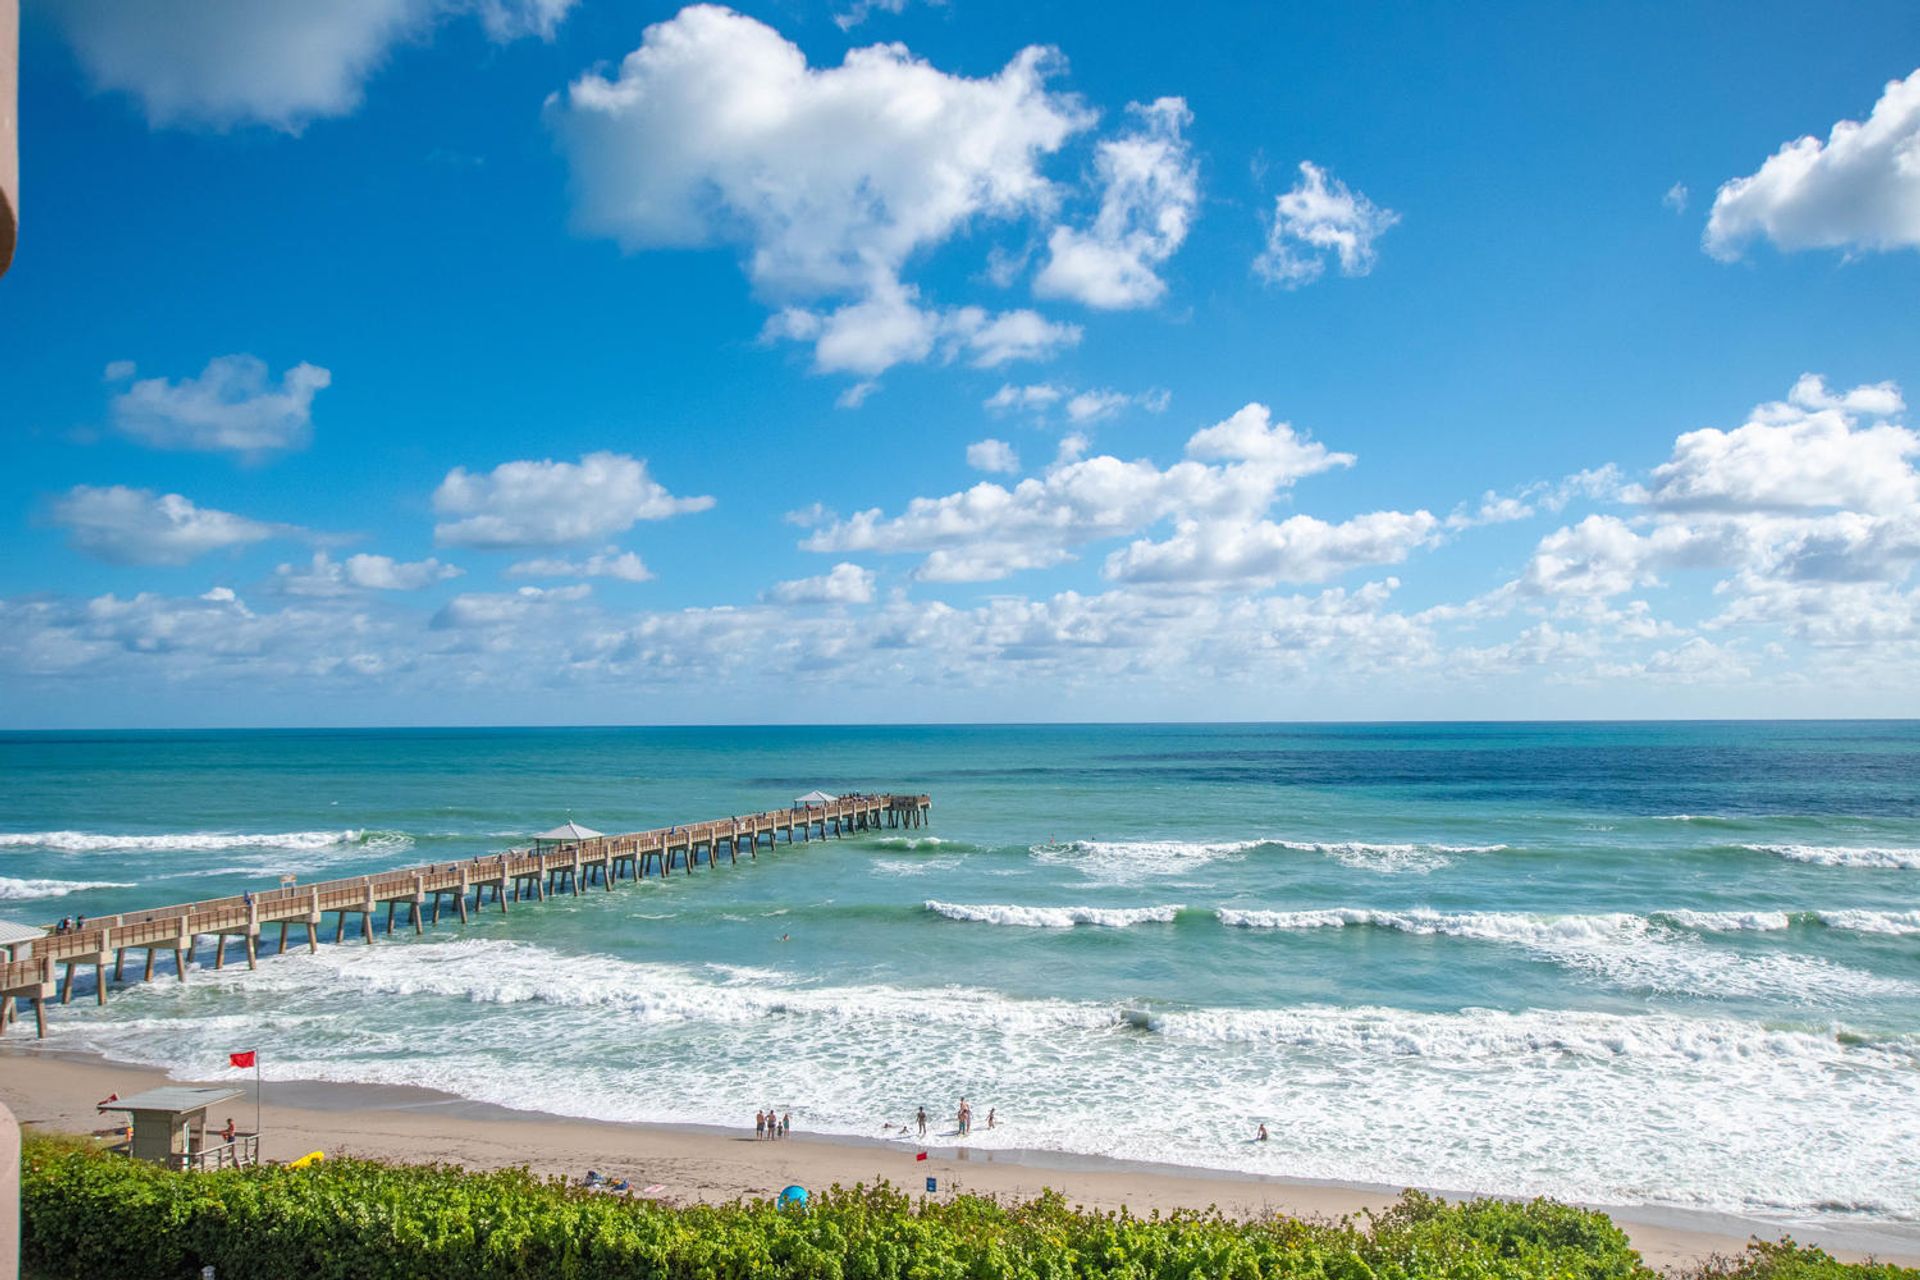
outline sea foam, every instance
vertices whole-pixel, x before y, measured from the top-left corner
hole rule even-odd
[[[1125,1000],[1022,998],[973,987],[827,983],[768,969],[646,963],[491,938],[337,948],[130,990],[107,1012],[76,1004],[64,1024],[72,1043],[205,1076],[271,1022],[276,1053],[262,1059],[268,1076],[417,1085],[493,1103],[612,1119],[734,1125],[769,1101],[815,1132],[874,1136],[880,1119],[907,1120],[918,1105],[941,1117],[961,1091],[1000,1113],[999,1127],[975,1132],[970,1145],[1099,1154],[1253,1172],[1623,1203],[1658,1202],[1733,1212],[1820,1215],[1835,1205],[1870,1203],[1892,1215],[1920,1215],[1920,1046],[1912,1036],[1870,1036],[1810,1021],[1800,1029],[1733,1018],[1559,1010],[1416,1011],[1373,1006],[1193,1007]],[[1686,1136],[1737,1114],[1740,1144],[1689,1142]],[[461,1032],[417,1053],[421,1026],[458,1024]],[[1269,1144],[1248,1142],[1255,1119],[1275,1120]],[[1543,1133],[1553,1135],[1552,1160],[1534,1159]],[[1231,1081],[1231,1089],[1194,1088],[1194,1081]],[[1810,1144],[1830,1158],[1804,1160]]]

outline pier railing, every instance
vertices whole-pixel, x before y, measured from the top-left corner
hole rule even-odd
[[[45,1001],[54,994],[54,964],[66,965],[59,1000],[70,1000],[75,966],[95,966],[97,1000],[106,1002],[106,963],[111,955],[115,977],[120,978],[127,950],[146,951],[145,979],[153,977],[155,952],[171,951],[179,979],[201,935],[216,936],[215,966],[224,964],[226,938],[243,937],[249,966],[256,961],[256,941],[263,925],[280,924],[282,948],[290,924],[304,925],[310,949],[317,944],[316,927],[325,913],[337,914],[336,938],[344,934],[348,914],[358,915],[362,935],[371,942],[374,908],[386,903],[390,933],[395,907],[406,904],[416,932],[423,926],[422,906],[431,903],[436,921],[444,898],[466,919],[469,892],[477,911],[487,889],[504,911],[509,887],[517,901],[523,887],[541,899],[557,884],[576,893],[597,874],[599,884],[610,890],[623,870],[634,880],[656,871],[663,877],[680,867],[690,874],[704,850],[708,866],[723,849],[732,861],[785,833],[789,841],[882,828],[924,826],[931,811],[929,795],[850,795],[826,802],[569,842],[537,841],[533,847],[306,884],[286,884],[252,893],[88,918],[82,927],[55,931],[31,942],[31,955],[0,963],[0,1034],[13,1018],[18,997],[33,1002],[41,1036],[45,1034]]]

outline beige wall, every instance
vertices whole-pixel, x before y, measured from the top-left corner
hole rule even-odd
[[[15,1118],[4,1103],[0,1103],[0,1280],[14,1280],[18,1276],[19,1256],[19,1212],[20,1134]],[[0,0],[0,4],[9,4],[12,0]]]
[[[17,74],[19,11],[18,0],[0,0],[0,274],[4,274],[12,259],[16,240],[18,215],[18,153]]]

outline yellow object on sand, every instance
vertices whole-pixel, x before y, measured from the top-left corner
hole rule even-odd
[[[324,1151],[316,1150],[289,1163],[289,1168],[303,1168],[321,1162],[325,1159]]]

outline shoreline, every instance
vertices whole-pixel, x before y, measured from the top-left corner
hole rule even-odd
[[[1026,1199],[1049,1187],[1088,1209],[1152,1211],[1217,1207],[1230,1217],[1274,1215],[1335,1219],[1392,1204],[1398,1187],[1301,1179],[1038,1150],[974,1150],[937,1139],[925,1145],[872,1136],[797,1133],[778,1143],[758,1140],[739,1131],[704,1126],[591,1120],[482,1103],[422,1087],[318,1081],[277,1081],[263,1105],[262,1157],[283,1162],[315,1150],[415,1163],[448,1163],[483,1169],[520,1166],[577,1180],[590,1168],[631,1180],[636,1187],[663,1184],[665,1202],[712,1202],[771,1196],[792,1181],[815,1188],[884,1179],[915,1193],[928,1175],[937,1178],[941,1195],[962,1192]],[[1786,1224],[1671,1206],[1585,1204],[1617,1220],[1652,1267],[1688,1268],[1715,1254],[1739,1254],[1752,1236],[1818,1245],[1844,1261],[1876,1259],[1920,1266],[1920,1230],[1896,1224]],[[24,1126],[88,1134],[108,1127],[93,1104],[110,1093],[128,1093],[165,1083],[214,1084],[252,1091],[248,1078],[182,1082],[157,1068],[118,1063],[95,1054],[0,1045],[0,1095]],[[232,1103],[233,1118],[250,1128],[252,1099],[243,1095]],[[1470,1193],[1423,1187],[1452,1200]]]

